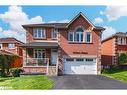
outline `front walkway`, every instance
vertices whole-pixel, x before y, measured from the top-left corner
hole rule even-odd
[[[63,76],[55,76],[50,78],[53,79],[55,81],[55,85],[54,89],[127,89],[127,84],[121,82],[107,77],[99,75],[67,75]]]

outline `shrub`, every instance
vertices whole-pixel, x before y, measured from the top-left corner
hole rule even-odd
[[[22,72],[24,71],[20,68],[12,68],[11,67],[10,72],[13,77],[19,77],[21,72]]]
[[[116,65],[110,67],[110,69],[108,68],[101,69],[103,70],[100,72],[105,73],[111,74],[114,73],[121,71],[122,70],[118,67],[120,66],[114,66]]]
[[[10,71],[9,73],[9,70],[11,66],[12,63],[13,65],[13,61],[14,62],[17,57],[18,59],[18,56],[16,55],[4,55],[0,54],[0,62],[1,76],[3,77],[7,77],[5,76],[9,75]]]
[[[121,53],[119,57],[119,60],[120,64],[124,64],[126,62],[127,58],[127,54],[125,53]]]

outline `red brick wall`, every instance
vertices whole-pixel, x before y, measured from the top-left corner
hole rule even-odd
[[[74,55],[73,51],[74,52],[86,52],[89,53],[84,55],[98,55],[99,39],[99,33],[98,31],[94,31],[90,30],[92,29],[92,26],[81,16],[77,18],[68,28],[68,30],[60,30],[60,46],[62,50],[63,55]],[[71,42],[69,45],[68,38],[68,31],[74,31],[77,26],[82,26],[86,28],[88,32],[89,31],[92,32],[92,43],[88,44],[89,43],[81,43],[83,44],[75,43],[71,44]]]
[[[113,60],[112,59],[114,55],[113,55],[115,52],[115,46],[114,48],[115,41],[114,43],[115,39],[116,38],[112,38],[106,41],[102,42],[101,49],[101,53],[102,57],[101,55],[102,59],[101,58],[102,62],[102,65],[108,65],[106,64],[111,65]]]

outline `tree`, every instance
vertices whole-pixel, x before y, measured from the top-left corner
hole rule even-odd
[[[125,53],[121,53],[119,57],[119,60],[120,64],[124,64],[127,60],[127,54]]]
[[[11,68],[11,64],[13,64],[13,62],[14,62],[17,57],[18,59],[18,56],[16,55],[0,55],[0,64],[1,74],[3,75],[0,75],[4,77],[9,74],[9,69]]]

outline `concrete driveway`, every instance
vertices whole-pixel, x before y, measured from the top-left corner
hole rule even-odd
[[[49,77],[55,81],[55,85],[53,89],[127,89],[127,84],[121,82],[107,77],[100,75],[66,75],[62,76],[59,76]]]

